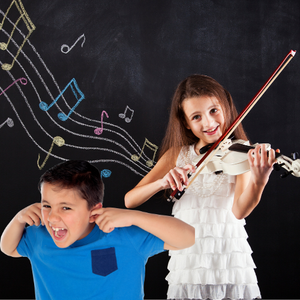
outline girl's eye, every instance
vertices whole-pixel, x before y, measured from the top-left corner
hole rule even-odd
[[[192,120],[196,120],[201,119],[200,115],[197,115],[193,116]]]
[[[217,108],[213,108],[211,111],[211,113],[215,113],[219,110]]]

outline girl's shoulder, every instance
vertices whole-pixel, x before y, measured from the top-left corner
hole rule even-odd
[[[195,151],[195,144],[191,144],[193,145],[187,145],[182,147],[179,153],[176,161],[176,165],[182,167],[188,164],[192,163],[193,160],[198,157],[198,156]]]

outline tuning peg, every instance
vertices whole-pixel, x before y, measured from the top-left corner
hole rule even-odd
[[[299,158],[299,153],[298,152],[295,152],[291,153],[291,156],[293,160],[295,160]]]

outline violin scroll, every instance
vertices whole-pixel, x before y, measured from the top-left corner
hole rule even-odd
[[[281,178],[285,178],[289,175],[291,174],[297,177],[300,177],[300,159],[298,159],[299,155],[298,151],[294,153],[292,153],[291,158],[283,155],[280,155],[277,159],[277,163],[272,167],[277,171],[278,171],[282,168],[286,170],[283,174],[280,175]]]

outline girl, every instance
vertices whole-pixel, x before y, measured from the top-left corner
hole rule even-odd
[[[170,251],[170,260],[168,265],[169,273],[166,279],[169,283],[168,294],[168,299],[253,299],[261,297],[254,270],[255,266],[251,256],[252,251],[247,241],[247,236],[244,226],[244,218],[249,215],[259,202],[275,161],[275,153],[272,149],[268,155],[264,145],[260,145],[248,152],[248,158],[251,171],[240,175],[234,176],[226,174],[199,174],[182,197],[174,204],[172,214],[176,217],[194,226],[196,231],[196,242],[192,247],[178,251]],[[138,206],[163,189],[182,190],[184,185],[188,184],[187,172],[195,172],[194,164],[201,159],[200,149],[209,144],[217,141],[236,118],[237,112],[230,95],[220,84],[210,77],[202,75],[193,75],[182,81],[176,89],[172,102],[169,123],[163,143],[160,158],[154,168],[141,180],[137,186],[125,195],[125,205],[130,208]],[[235,139],[247,140],[246,134],[240,124],[234,132]]]

